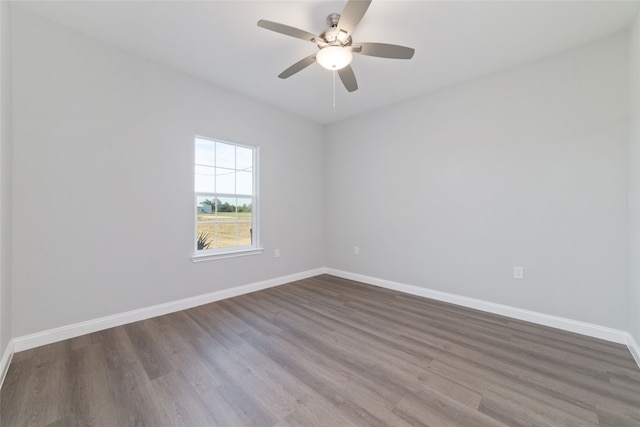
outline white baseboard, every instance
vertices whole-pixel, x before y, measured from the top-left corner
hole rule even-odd
[[[0,389],[2,386],[5,378],[9,368],[14,352],[14,344],[13,340],[10,340],[0,360]]]
[[[221,300],[253,292],[319,275],[325,273],[323,268],[303,272],[222,290],[206,294],[130,311],[48,330],[20,337],[13,339],[13,350],[17,352],[22,351],[90,333],[175,312]]]
[[[16,338],[11,340],[0,361],[0,387],[14,352],[18,352],[94,332],[182,310],[296,281],[323,274],[328,274],[368,284],[488,312],[605,340],[627,345],[632,355],[640,368],[640,347],[629,332],[545,314],[481,300],[396,282],[330,268],[321,268],[307,271],[179,300],[52,329]]]
[[[415,286],[348,272],[327,268],[324,273],[344,278],[394,290],[475,309],[555,328],[605,340],[622,344],[628,344],[631,336],[628,332],[583,322],[545,314],[481,300]],[[638,360],[639,351],[634,357]]]
[[[640,347],[631,334],[628,334],[628,338],[627,343],[626,343],[630,351],[638,366],[640,367]]]

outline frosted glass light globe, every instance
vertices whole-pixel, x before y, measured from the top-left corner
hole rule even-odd
[[[328,46],[321,49],[316,56],[316,60],[323,68],[330,70],[339,70],[345,67],[351,63],[353,55],[349,48],[338,46]]]

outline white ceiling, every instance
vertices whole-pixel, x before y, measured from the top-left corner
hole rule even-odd
[[[345,1],[112,1],[36,1],[14,0],[12,4],[118,47],[315,121],[321,123],[329,123],[401,101],[443,87],[572,48],[611,34],[627,26],[633,19],[640,5],[639,1],[402,1],[374,0],[364,18],[352,35],[355,42],[381,42],[404,45],[415,48],[415,57],[410,60],[392,60],[356,55],[352,63],[359,85],[359,91],[348,93],[336,78],[336,108],[332,108],[332,73],[315,64],[286,80],[277,79],[277,75],[298,60],[315,52],[316,48],[312,43],[289,37],[257,27],[256,22],[262,18],[286,24],[317,34],[324,30],[326,15],[342,11]]]

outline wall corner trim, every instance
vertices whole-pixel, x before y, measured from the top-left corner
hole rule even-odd
[[[13,351],[18,352],[87,334],[114,327],[171,313],[245,294],[273,287],[325,273],[323,268],[302,272],[226,289],[210,293],[169,302],[87,321],[51,329],[19,337],[13,339]]]
[[[626,343],[630,351],[638,366],[640,367],[640,347],[631,334],[629,333],[627,338],[627,342]]]
[[[2,355],[2,357],[0,360],[0,389],[1,389],[8,371],[14,352],[14,344],[13,340],[10,340],[5,350]]]
[[[389,289],[450,303],[483,311],[516,319],[551,327],[613,342],[628,345],[640,368],[640,349],[634,341],[636,354],[631,348],[630,340],[634,340],[628,332],[584,322],[518,308],[434,290],[414,285],[410,285],[339,270],[327,268],[324,273],[331,275]]]

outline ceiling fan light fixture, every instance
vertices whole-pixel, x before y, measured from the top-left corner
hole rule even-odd
[[[320,49],[316,56],[316,61],[324,68],[330,70],[339,70],[347,66],[351,63],[353,56],[351,49],[339,46],[332,45]]]

